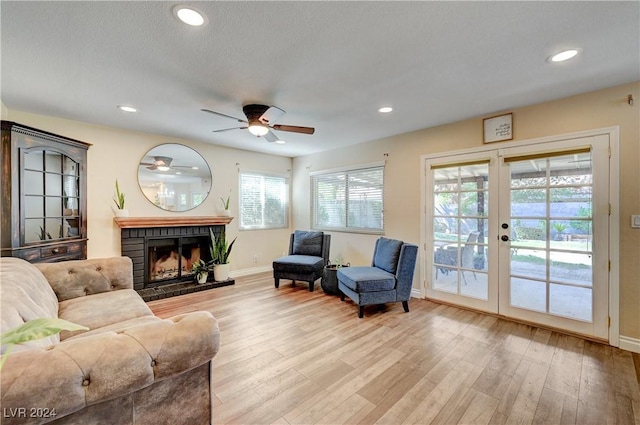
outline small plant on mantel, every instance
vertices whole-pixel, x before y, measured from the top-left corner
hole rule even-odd
[[[222,202],[223,208],[225,210],[229,210],[230,202],[230,192],[229,194],[226,199],[225,199],[221,197],[220,198]]]
[[[231,190],[230,190],[228,195],[226,198],[220,197],[223,209],[222,214],[224,216],[230,216],[230,196]]]
[[[119,186],[118,180],[116,178],[115,185],[115,195],[113,199],[116,205],[119,210],[124,210],[125,208],[125,195],[124,193],[120,191]]]
[[[116,178],[115,185],[115,194],[113,199],[115,204],[117,208],[116,212],[116,216],[121,217],[128,217],[128,210],[125,209],[125,194],[120,191],[118,180]]]

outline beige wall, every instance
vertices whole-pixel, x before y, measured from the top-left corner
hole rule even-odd
[[[292,167],[290,158],[261,154],[203,143],[104,127],[91,124],[8,110],[5,119],[93,144],[88,152],[88,258],[95,258],[120,255],[120,229],[113,221],[113,202],[114,184],[117,177],[121,189],[126,195],[126,204],[131,216],[146,217],[185,215],[198,216],[216,215],[221,207],[220,197],[226,197],[231,189],[231,214],[237,216],[238,209],[238,168],[285,173]],[[179,213],[163,211],[152,204],[145,198],[137,182],[137,170],[139,161],[150,148],[164,143],[179,143],[192,147],[205,158],[212,170],[212,191],[203,204],[187,212]],[[229,237],[238,237],[231,255],[231,270],[244,273],[253,269],[270,268],[272,260],[280,256],[288,247],[289,229],[253,231],[238,231],[238,220],[234,219],[227,229]],[[258,256],[258,263],[253,263],[254,256]]]
[[[620,128],[620,292],[620,335],[640,339],[640,229],[630,229],[630,214],[640,214],[640,83],[629,84],[546,103],[508,111],[513,113],[514,140],[522,140],[615,126]],[[328,152],[295,158],[293,164],[294,228],[306,228],[310,227],[310,184],[309,173],[313,171],[382,160],[386,159],[385,180],[385,228],[387,236],[415,243],[421,240],[420,187],[421,155],[466,149],[482,146],[482,117],[413,132]],[[353,264],[365,264],[371,261],[373,243],[377,236],[333,232],[332,237],[331,257],[340,256]],[[626,103],[629,93],[637,100],[633,108]],[[494,115],[493,111],[488,111],[487,116]]]
[[[89,256],[93,258],[120,254],[119,229],[113,223],[112,203],[113,185],[116,176],[127,195],[127,206],[133,216],[169,216],[176,214],[159,210],[144,198],[136,180],[137,162],[149,148],[162,143],[180,143],[193,147],[202,154],[212,167],[214,187],[210,196],[203,204],[184,215],[212,215],[218,210],[220,196],[226,196],[230,188],[237,194],[237,164],[246,169],[282,172],[292,169],[292,228],[308,229],[310,225],[309,173],[313,171],[386,160],[385,215],[386,236],[420,243],[420,155],[484,146],[482,140],[482,117],[413,132],[333,151],[291,159],[220,147],[202,143],[103,127],[90,124],[8,110],[2,105],[3,118],[94,144],[88,152]],[[640,84],[635,83],[514,110],[514,140],[529,139],[613,126],[620,127],[620,326],[620,334],[640,340],[640,230],[630,228],[630,215],[640,213]],[[246,271],[268,268],[272,259],[280,256],[287,247],[290,229],[240,232],[235,219],[228,229],[230,236],[239,236],[232,257],[232,271]],[[332,260],[340,256],[353,264],[370,263],[375,236],[333,232],[331,252]],[[628,94],[633,94],[637,105],[631,108],[626,102]],[[232,214],[237,215],[237,198],[232,201]],[[257,254],[258,264],[252,261]]]

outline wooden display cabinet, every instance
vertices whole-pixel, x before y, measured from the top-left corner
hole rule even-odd
[[[0,184],[2,196],[1,217],[1,256],[19,257],[31,262],[51,262],[76,259],[85,259],[87,255],[86,174],[87,152],[90,144],[8,121],[1,121],[1,142],[2,146]]]

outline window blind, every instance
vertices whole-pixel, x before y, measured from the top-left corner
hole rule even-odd
[[[359,230],[380,233],[384,230],[383,212],[384,165],[366,168],[327,173],[325,174],[319,173],[311,176],[312,198],[312,227],[316,229],[339,230]]]
[[[240,172],[240,229],[246,230],[257,229],[284,228],[288,227],[288,206],[289,188],[288,177],[249,172]]]

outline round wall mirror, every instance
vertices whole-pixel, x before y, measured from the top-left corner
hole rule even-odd
[[[186,146],[179,144],[164,144],[155,147],[146,153],[140,162],[138,170],[138,180],[140,188],[147,199],[159,208],[170,211],[186,211],[194,208],[203,202],[210,192],[212,176],[210,168],[204,158],[196,151]]]

